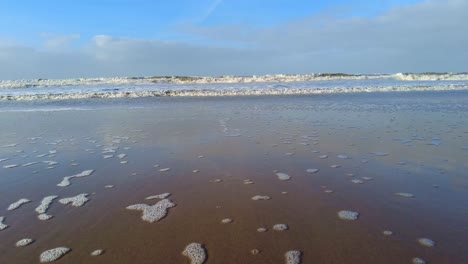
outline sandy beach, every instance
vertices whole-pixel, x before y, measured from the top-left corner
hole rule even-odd
[[[430,263],[468,263],[467,243],[468,191],[468,91],[429,92],[330,94],[326,95],[174,98],[96,99],[68,101],[0,102],[0,216],[7,227],[0,231],[0,263],[39,263],[41,252],[58,247],[71,249],[55,263],[191,263],[182,253],[186,246],[193,242],[202,244],[206,254],[206,263],[285,263],[286,251],[301,251],[301,263],[415,263],[414,257]],[[142,220],[143,210],[127,210],[130,205],[141,204],[154,205],[167,199],[175,205],[162,210],[165,216],[153,222]],[[57,196],[45,213],[53,217],[48,220],[39,220],[35,210],[46,196]],[[81,206],[65,205],[61,199],[87,194],[88,200]],[[357,212],[356,220],[340,219],[339,211]],[[14,246],[18,241],[28,237],[34,241],[25,247]],[[30,200],[15,209],[6,210],[20,199]],[[286,231],[273,230],[276,224],[287,225]],[[169,197],[149,199],[145,198],[170,192]],[[97,249],[103,249],[103,255],[90,256]],[[70,184],[57,187],[67,176]],[[282,181],[277,173],[286,174],[290,178]],[[269,196],[264,200],[252,200],[256,196]],[[94,170],[90,175],[80,174],[88,170]]]

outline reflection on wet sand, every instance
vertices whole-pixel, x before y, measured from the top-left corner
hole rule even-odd
[[[0,112],[4,137],[0,138],[0,209],[0,263],[32,263],[56,261],[60,263],[383,263],[461,263],[468,261],[468,255],[463,249],[468,235],[465,220],[468,215],[466,204],[468,180],[466,172],[468,125],[466,117],[448,106],[434,112],[429,99],[426,104],[391,104],[377,96],[373,103],[357,98],[271,97],[252,99],[187,100],[166,108],[144,107],[130,110],[125,107],[103,110],[47,112]]]

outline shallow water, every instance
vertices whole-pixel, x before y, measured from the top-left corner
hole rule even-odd
[[[64,246],[73,250],[56,263],[190,263],[181,253],[192,242],[202,243],[207,251],[209,263],[284,263],[284,254],[292,249],[302,251],[302,263],[411,263],[412,257],[419,257],[430,263],[468,263],[468,254],[464,249],[467,242],[468,192],[468,91],[451,92],[383,93],[340,95],[195,98],[154,98],[64,101],[0,102],[0,159],[9,158],[0,163],[0,215],[9,227],[0,232],[0,263],[38,263],[40,253],[48,249]],[[159,201],[144,198],[168,192],[176,206],[169,209],[166,217],[154,223],[142,221],[141,212],[124,209],[129,205],[143,203],[152,205]],[[45,196],[72,197],[87,192],[90,200],[81,207],[65,206],[54,200],[47,213],[55,217],[46,221],[39,221],[34,210]],[[68,187],[57,186],[63,178],[91,169],[96,170],[91,176],[73,179]],[[359,212],[356,221],[343,221],[336,214],[342,210]],[[8,206],[22,198],[33,201],[8,212]],[[22,238],[32,238],[36,241],[22,249],[14,246]],[[433,248],[422,247],[417,240],[421,238],[428,238],[436,242]],[[272,230],[274,224],[286,224],[290,229],[280,232]],[[37,161],[41,163],[7,169],[2,166],[13,164],[25,164]],[[292,178],[288,181],[279,181],[276,172],[286,173]],[[104,249],[106,253],[97,257],[89,256],[95,249]],[[372,177],[359,185],[349,181],[363,177]],[[255,195],[270,196],[270,200],[252,201]],[[414,198],[399,197],[394,193],[412,193]],[[119,154],[126,154],[127,164],[120,164]],[[109,147],[118,147],[115,153],[101,153]],[[383,230],[392,230],[392,236],[383,236]],[[233,219],[232,223],[221,224],[225,218]],[[267,227],[267,232],[256,232],[259,227]],[[58,161],[52,167],[43,161]],[[260,253],[252,256],[251,249],[258,249]],[[320,169],[315,173],[307,173],[310,168]],[[248,179],[254,184],[243,184]],[[109,154],[115,157],[103,159]]]

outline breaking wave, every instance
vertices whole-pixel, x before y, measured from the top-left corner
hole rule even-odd
[[[316,88],[299,88],[278,86],[260,89],[239,89],[233,88],[225,89],[221,88],[211,89],[178,89],[152,90],[106,91],[87,91],[60,93],[47,92],[43,93],[15,94],[0,94],[0,100],[61,100],[78,99],[101,98],[127,98],[150,97],[179,96],[191,97],[202,96],[244,96],[267,95],[301,95],[322,94],[372,92],[394,92],[417,91],[449,91],[464,90],[468,89],[468,84],[448,84],[450,85],[418,86],[411,85],[405,86],[385,86],[373,87],[369,86],[363,87],[338,87]]]
[[[222,83],[253,83],[276,82],[301,82],[316,81],[339,80],[360,80],[383,79],[390,79],[404,81],[429,81],[452,80],[468,80],[468,73],[407,73],[385,74],[356,74],[334,73],[315,73],[311,74],[279,74],[256,76],[230,76],[208,77],[186,76],[166,76],[144,77],[126,77],[104,78],[85,78],[63,79],[43,79],[21,80],[0,80],[0,89],[29,88],[61,87],[66,86],[108,85],[142,85],[167,83],[172,84],[199,84]]]

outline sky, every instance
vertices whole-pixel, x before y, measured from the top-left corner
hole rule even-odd
[[[150,0],[22,0],[0,0],[0,79],[72,78],[85,77],[186,75],[208,76],[229,75],[253,75],[283,73],[326,73],[334,72],[357,73],[437,72],[468,72],[468,0],[332,0],[324,1],[302,0],[191,0],[154,1]]]

